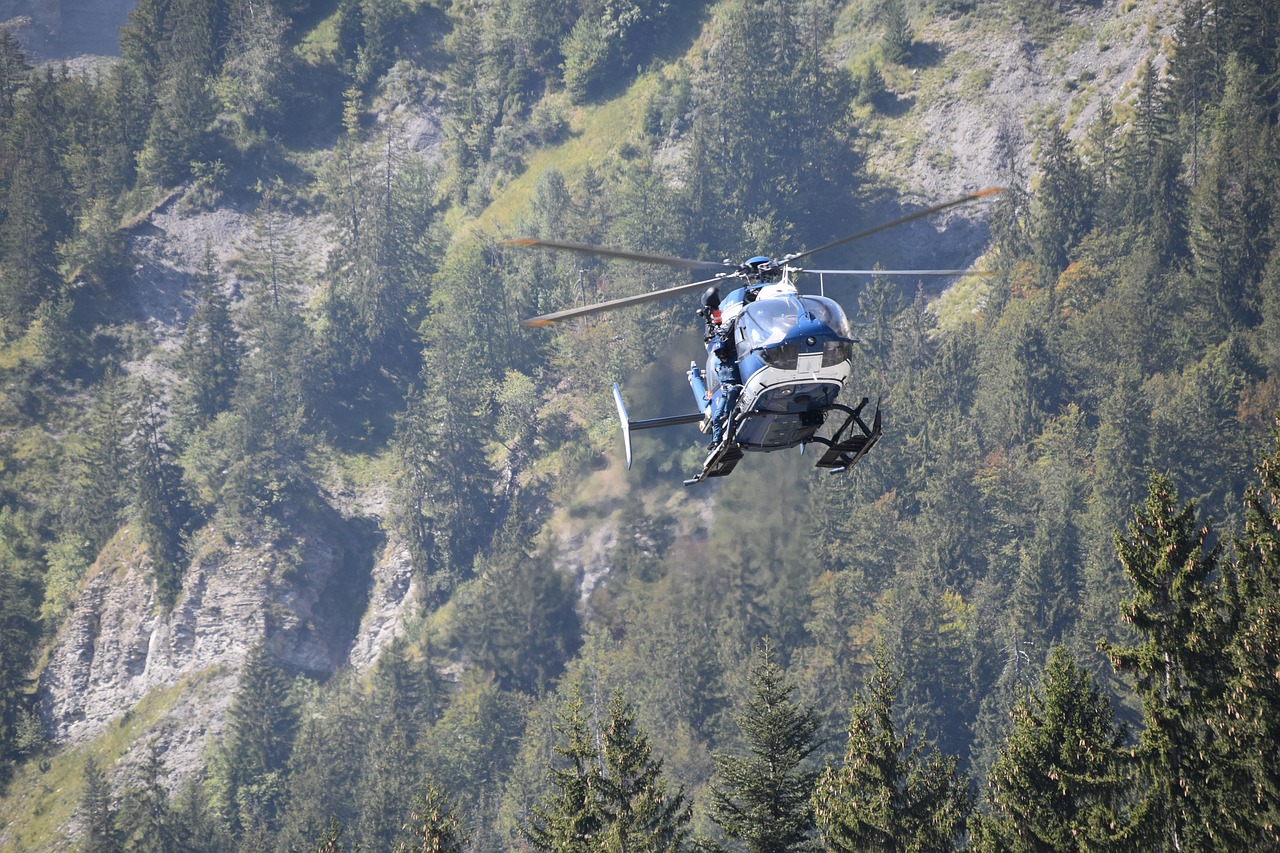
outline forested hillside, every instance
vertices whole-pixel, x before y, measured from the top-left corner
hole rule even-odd
[[[17,850],[1183,850],[1280,848],[1280,430],[1280,129],[1280,7],[1270,0],[701,0],[137,0],[114,60],[80,73],[40,62],[0,28],[0,847]],[[857,391],[881,403],[885,437],[852,471],[830,477],[797,453],[749,455],[730,479],[684,489],[706,448],[693,430],[638,436],[634,470],[624,471],[609,386],[618,380],[642,417],[685,411],[684,368],[701,353],[691,297],[533,330],[521,318],[677,283],[669,269],[510,246],[522,234],[687,257],[738,258],[810,248],[971,188],[1005,186],[997,200],[823,254],[823,266],[980,266],[983,277],[823,283],[858,322]]]

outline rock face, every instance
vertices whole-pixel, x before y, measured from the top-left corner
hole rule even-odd
[[[177,688],[184,694],[162,724],[167,744],[165,759],[173,785],[195,768],[208,736],[220,730],[244,660],[252,646],[264,642],[270,655],[287,670],[322,678],[351,663],[369,665],[389,633],[396,630],[411,589],[405,566],[393,554],[375,565],[378,538],[367,521],[346,519],[326,508],[294,523],[288,536],[246,533],[231,541],[211,532],[186,574],[182,593],[169,613],[157,613],[147,573],[147,558],[126,529],[105,549],[55,642],[39,682],[38,707],[48,735],[58,743],[74,744],[93,739],[153,691]],[[376,607],[366,607],[376,589]]]
[[[66,59],[87,54],[113,56],[119,54],[119,32],[137,0],[0,0],[0,21],[12,26],[24,47],[38,60]]]

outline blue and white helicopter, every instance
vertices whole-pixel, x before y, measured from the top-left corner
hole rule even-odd
[[[866,455],[883,434],[878,404],[869,426],[863,416],[869,397],[852,407],[837,402],[841,392],[853,384],[853,328],[840,304],[822,295],[800,295],[792,279],[802,272],[837,275],[972,275],[974,270],[821,270],[801,268],[795,262],[832,248],[1002,191],[998,187],[971,193],[803,252],[776,259],[758,256],[716,273],[714,277],[643,294],[544,314],[524,321],[525,326],[539,326],[704,289],[699,315],[705,322],[706,370],[693,361],[686,375],[698,410],[689,414],[642,420],[631,420],[616,382],[612,389],[622,427],[628,469],[632,462],[631,433],[641,430],[696,423],[715,439],[699,473],[684,481],[687,486],[730,474],[747,451],[772,451],[816,444],[825,448],[815,465],[835,473],[846,470]],[[506,241],[509,245],[552,249],[701,270],[729,265],[552,240],[522,238]]]

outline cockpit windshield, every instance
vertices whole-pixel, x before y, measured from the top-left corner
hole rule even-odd
[[[852,329],[843,311],[837,303],[822,296],[786,296],[767,299],[750,304],[744,311],[738,321],[740,347],[745,344],[745,351],[756,350],[782,341],[796,325],[801,314],[805,314],[829,327],[841,338],[852,338]]]
[[[799,301],[796,297],[787,296],[767,299],[750,304],[743,313],[738,322],[738,327],[750,351],[782,341],[795,325],[801,308]]]

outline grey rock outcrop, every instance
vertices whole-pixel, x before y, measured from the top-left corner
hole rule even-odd
[[[372,583],[372,543],[360,535],[359,524],[330,511],[319,512],[296,524],[288,536],[245,533],[233,541],[206,531],[206,542],[186,574],[182,592],[170,612],[157,613],[148,575],[147,557],[125,529],[104,551],[56,639],[39,681],[38,706],[47,733],[56,743],[73,744],[94,739],[153,691],[175,689],[180,693],[162,724],[170,745],[164,762],[179,779],[195,768],[208,736],[219,731],[248,650],[264,642],[270,655],[285,669],[324,678],[348,663]],[[196,693],[203,697],[197,705],[190,700]]]
[[[0,0],[0,22],[14,30],[20,42],[38,60],[66,59],[88,54],[110,56],[118,55],[120,30],[137,0]]]

